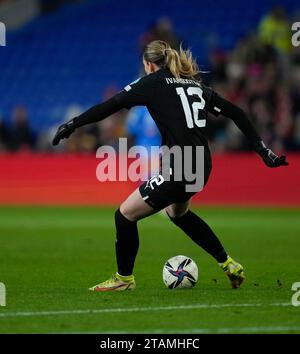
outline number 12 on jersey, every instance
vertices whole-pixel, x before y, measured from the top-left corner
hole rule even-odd
[[[177,93],[180,97],[183,108],[185,115],[188,128],[194,128],[194,123],[195,123],[197,127],[205,127],[206,125],[206,119],[199,119],[199,110],[203,110],[205,106],[205,101],[203,97],[203,92],[201,88],[197,87],[188,87],[186,91],[181,87],[179,87],[175,89]],[[188,98],[186,94],[186,93],[190,96],[197,96],[200,100],[201,101],[196,101],[194,102],[190,105]]]

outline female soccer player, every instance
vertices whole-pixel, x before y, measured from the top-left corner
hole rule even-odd
[[[102,104],[98,104],[79,116],[60,126],[53,140],[53,145],[57,145],[61,139],[69,137],[78,127],[101,120],[124,108],[129,109],[134,106],[146,106],[159,129],[162,137],[162,145],[170,148],[177,146],[183,149],[187,146],[192,147],[187,159],[193,163],[189,168],[194,168],[196,164],[196,146],[204,146],[204,186],[207,182],[211,171],[211,158],[208,143],[201,128],[205,127],[209,112],[216,116],[221,114],[232,119],[249,140],[254,149],[268,167],[276,167],[288,164],[284,155],[280,157],[267,148],[243,110],[221,97],[215,92],[200,82],[197,78],[200,72],[191,52],[182,50],[176,51],[163,41],[154,41],[147,45],[143,54],[143,64],[147,75],[125,87],[124,90]],[[181,180],[175,179],[177,165],[173,159],[167,170],[168,178],[166,178],[166,170],[162,163],[160,174],[151,178],[134,191],[121,205],[115,213],[117,273],[106,281],[94,286],[89,290],[98,291],[112,291],[133,290],[136,285],[133,273],[134,264],[139,246],[137,221],[161,210],[165,209],[171,221],[180,228],[198,245],[214,257],[229,279],[233,288],[238,288],[245,278],[243,267],[229,256],[213,231],[203,220],[189,209],[191,197],[197,192],[187,191],[187,186],[190,182],[183,175]]]

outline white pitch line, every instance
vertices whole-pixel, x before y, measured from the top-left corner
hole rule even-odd
[[[168,328],[152,329],[144,330],[118,331],[114,330],[110,331],[98,331],[76,332],[63,332],[63,333],[76,334],[150,334],[190,334],[197,333],[195,334],[225,333],[252,333],[269,332],[267,333],[275,332],[279,332],[300,331],[300,326],[256,326],[252,327],[241,327],[207,328],[202,328],[178,329],[176,328],[172,329]],[[58,333],[63,334],[60,332],[53,332]]]
[[[41,311],[29,312],[12,312],[0,313],[0,318],[17,317],[25,317],[48,316],[75,315],[104,313],[145,312],[165,311],[197,309],[229,308],[234,307],[276,307],[291,306],[291,303],[273,303],[269,304],[249,303],[245,303],[243,304],[200,304],[186,305],[176,306],[146,307],[139,307],[100,309],[90,309],[68,310]]]
[[[266,332],[281,332],[296,331],[300,331],[300,326],[256,326],[254,327],[239,327],[241,328],[236,327],[214,328],[203,328],[183,329],[182,331],[178,331],[178,333],[187,333],[185,334],[192,333],[206,334],[211,333],[248,333],[253,332],[251,333]]]

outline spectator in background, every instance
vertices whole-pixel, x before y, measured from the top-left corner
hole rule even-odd
[[[143,52],[146,45],[154,40],[161,40],[169,43],[172,48],[178,50],[180,46],[180,40],[174,31],[172,21],[167,17],[163,17],[159,19],[153,24],[152,24],[147,32],[141,35],[140,42],[141,52]]]
[[[8,150],[9,134],[9,132],[4,122],[4,120],[0,113],[0,151],[4,151]]]
[[[277,6],[268,14],[261,20],[259,27],[259,35],[263,43],[270,45],[274,48],[279,52],[284,54],[288,54],[291,50],[291,27],[283,8],[279,6]]]
[[[22,106],[17,106],[14,110],[12,116],[11,138],[10,141],[11,147],[13,151],[26,150],[32,150],[34,147],[34,138],[33,133],[30,128],[29,123],[28,113],[26,107]]]
[[[210,60],[212,69],[211,78],[214,82],[223,83],[227,81],[226,67],[227,57],[226,53],[222,50],[217,48],[210,53]]]

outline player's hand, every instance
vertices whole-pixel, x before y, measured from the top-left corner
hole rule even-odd
[[[74,122],[73,118],[72,120],[68,121],[68,122],[61,125],[59,127],[53,139],[52,144],[53,145],[55,146],[58,145],[61,139],[69,138],[70,135],[74,132],[76,128]]]
[[[263,142],[264,141],[259,141],[254,144],[254,149],[262,158],[264,162],[267,166],[272,168],[282,166],[286,166],[289,164],[288,163],[285,156],[279,156],[274,153],[271,149],[267,148]]]

